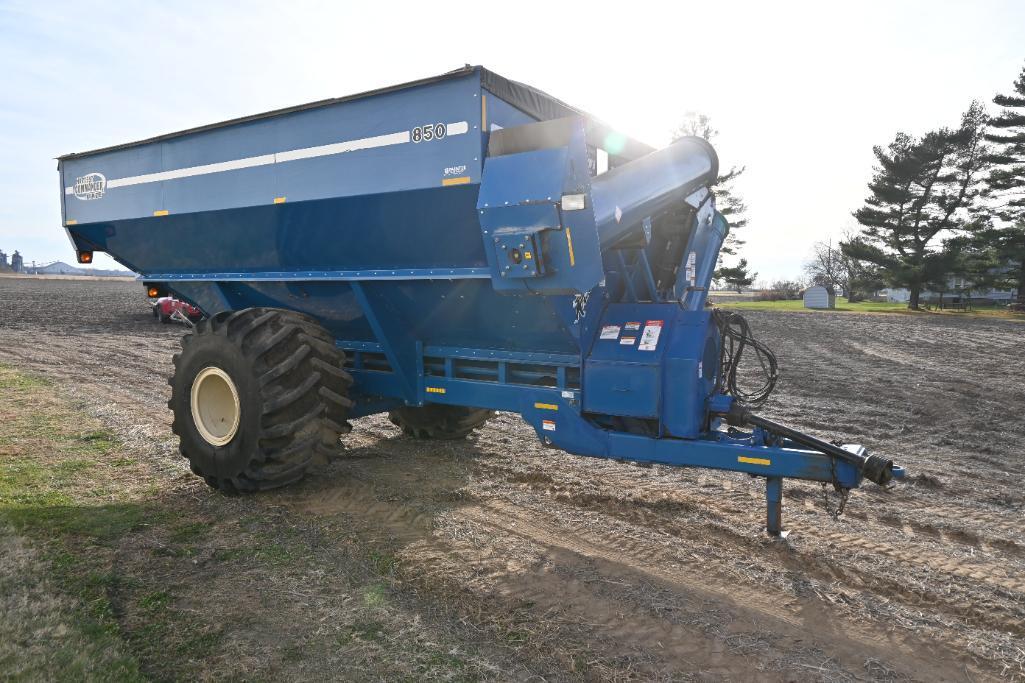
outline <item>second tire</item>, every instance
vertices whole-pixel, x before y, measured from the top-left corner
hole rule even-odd
[[[476,429],[484,425],[495,414],[492,410],[435,404],[429,404],[422,407],[404,407],[393,410],[389,413],[389,418],[392,423],[401,428],[406,435],[420,439],[453,440],[465,438]]]

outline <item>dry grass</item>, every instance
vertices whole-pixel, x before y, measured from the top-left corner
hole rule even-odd
[[[92,573],[88,565],[68,554],[60,539],[67,533],[89,534],[98,530],[97,524],[109,509],[97,500],[95,509],[82,508],[66,490],[78,483],[80,473],[94,467],[93,458],[105,455],[113,443],[97,425],[64,408],[52,395],[52,389],[44,383],[0,366],[0,669],[9,680],[135,680],[141,678],[137,662],[120,637],[102,588],[103,577]],[[29,542],[26,537],[35,537],[36,543]]]
[[[424,616],[409,600],[386,544],[369,544],[351,536],[348,529],[314,524],[270,506],[253,509],[248,500],[215,495],[176,468],[153,467],[124,448],[124,440],[44,382],[0,365],[0,669],[6,678],[26,680],[241,679],[479,680],[516,667],[492,662],[475,642],[477,637],[443,612]],[[87,410],[103,414],[102,405]]]
[[[787,481],[784,522],[793,532],[784,544],[764,538],[764,482],[730,474],[627,464],[572,456],[542,447],[519,418],[504,413],[468,441],[442,444],[407,440],[382,416],[360,419],[345,440],[346,454],[288,490],[230,499],[208,490],[189,473],[168,428],[166,376],[180,329],[154,323],[135,284],[0,281],[0,360],[55,383],[41,391],[74,415],[68,436],[99,431],[108,443],[90,466],[61,471],[47,454],[56,447],[39,440],[41,494],[56,480],[71,500],[19,528],[49,572],[50,587],[78,605],[109,604],[122,642],[147,677],[200,679],[529,680],[1025,680],[1025,547],[1020,526],[1025,504],[1020,485],[1025,394],[1020,325],[993,319],[932,315],[871,316],[750,311],[751,327],[778,352],[785,375],[766,415],[825,437],[860,441],[908,466],[912,478],[892,491],[856,490],[844,519],[827,518],[818,486]],[[81,567],[98,578],[84,600],[62,566]],[[26,435],[42,433],[48,418],[24,422]]]

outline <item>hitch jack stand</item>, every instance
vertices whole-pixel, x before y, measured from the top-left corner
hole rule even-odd
[[[767,518],[766,531],[770,536],[779,537],[783,536],[781,519],[782,515],[782,477],[766,477]]]

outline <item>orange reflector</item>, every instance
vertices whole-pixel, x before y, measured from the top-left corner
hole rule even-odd
[[[153,298],[157,298],[159,295],[159,290],[155,287],[150,287],[147,292],[149,297]]]
[[[87,264],[92,262],[93,258],[93,253],[90,251],[82,251],[77,253],[77,258],[79,263]]]

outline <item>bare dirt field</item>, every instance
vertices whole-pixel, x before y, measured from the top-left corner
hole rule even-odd
[[[593,460],[542,448],[516,416],[502,414],[466,442],[433,444],[407,439],[381,415],[355,421],[342,455],[291,489],[233,499],[214,492],[189,473],[170,431],[166,381],[183,327],[157,324],[137,283],[0,279],[0,364],[48,381],[61,399],[117,437],[114,456],[132,463],[119,480],[151,519],[85,544],[113,578],[104,590],[116,630],[144,676],[158,679],[553,680],[1025,680],[1025,325],[1007,321],[934,316],[748,312],[751,327],[779,356],[783,376],[765,415],[819,435],[863,444],[907,467],[910,479],[887,491],[870,484],[852,494],[847,514],[835,521],[826,514],[820,486],[787,480],[784,493],[785,542],[764,537],[764,481],[738,475]],[[121,495],[111,487],[75,504],[101,506]],[[172,627],[151,639],[156,605]]]

